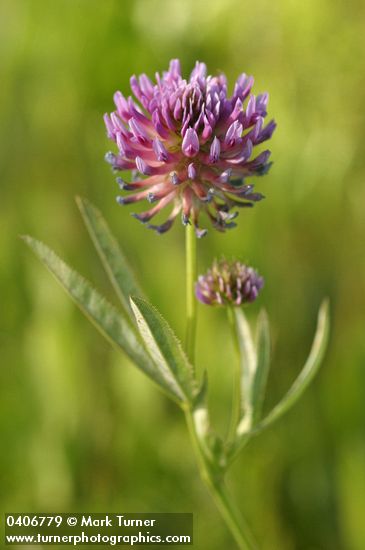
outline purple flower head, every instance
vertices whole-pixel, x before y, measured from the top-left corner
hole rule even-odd
[[[169,229],[180,212],[184,224],[193,222],[198,237],[206,233],[199,228],[199,215],[204,210],[216,229],[221,231],[236,226],[232,219],[237,215],[229,212],[234,208],[249,207],[264,197],[260,193],[252,192],[253,186],[246,184],[246,177],[265,174],[271,165],[269,161],[270,151],[266,150],[255,156],[253,152],[255,146],[270,138],[276,126],[274,120],[264,125],[269,94],[252,95],[253,78],[243,74],[238,78],[231,96],[227,96],[227,82],[224,75],[208,76],[205,63],[197,63],[188,81],[182,78],[179,60],[171,60],[168,71],[161,76],[156,73],[156,84],[145,75],[131,77],[130,84],[134,97],[125,98],[121,92],[116,92],[114,98],[116,109],[111,115],[104,116],[108,137],[115,142],[119,153],[107,153],[106,159],[116,171],[129,170],[137,173],[132,182],[121,186],[123,190],[132,191],[131,195],[117,200],[121,204],[129,204],[146,199],[154,204],[149,210],[134,216],[147,224],[167,205],[172,210],[164,224],[148,226],[161,234]]]
[[[260,291],[264,284],[263,278],[251,267],[245,265],[237,261],[231,262],[224,260],[214,262],[212,268],[208,270],[206,274],[199,277],[195,287],[196,297],[203,303],[209,305],[229,305],[238,306],[252,302],[256,299]]]

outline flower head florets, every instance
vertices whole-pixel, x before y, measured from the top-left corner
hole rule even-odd
[[[236,225],[232,220],[237,216],[237,211],[230,213],[233,208],[250,206],[264,197],[253,191],[253,185],[245,183],[245,178],[255,175],[262,175],[268,172],[270,151],[265,150],[253,159],[254,147],[270,138],[276,126],[274,120],[264,126],[268,97],[267,93],[256,96],[250,94],[254,79],[243,74],[237,79],[232,96],[227,97],[227,82],[224,75],[206,76],[207,69],[204,63],[197,63],[188,81],[182,78],[179,60],[171,60],[168,71],[161,76],[156,73],[156,85],[143,73],[139,78],[133,76],[130,82],[132,91],[139,104],[131,97],[125,98],[120,91],[114,94],[116,111],[104,117],[108,137],[117,143],[118,153],[108,153],[105,158],[115,170],[132,170],[134,175],[130,183],[118,178],[121,189],[134,193],[117,199],[120,204],[129,204],[145,199],[154,205],[146,212],[135,214],[136,218],[162,234],[169,229],[181,211],[183,224],[193,223],[198,237],[204,235],[206,230],[199,229],[199,213],[204,210],[216,229],[223,231]],[[168,219],[162,225],[150,225],[150,220],[169,204],[172,208]]]
[[[209,305],[228,305],[239,306],[243,304],[253,302],[257,297],[264,284],[263,278],[251,267],[245,265],[237,261],[229,262],[224,260],[214,262],[212,268],[208,270],[206,274],[199,277],[195,287],[196,297],[203,303]]]

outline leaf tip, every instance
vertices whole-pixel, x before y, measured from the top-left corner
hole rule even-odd
[[[85,208],[88,204],[88,200],[85,198],[79,195],[76,195],[75,198],[76,205],[77,205],[80,211],[84,210]]]
[[[330,305],[330,301],[328,297],[327,297],[322,300],[319,311],[319,316],[322,317],[328,317],[329,315]]]
[[[266,309],[261,307],[258,317],[259,322],[264,324],[268,326],[269,324],[269,317]]]
[[[136,304],[136,300],[138,300],[138,298],[134,295],[130,295],[129,297],[129,301],[131,305],[131,306],[136,305],[138,304]]]
[[[137,294],[133,294],[129,296],[129,300],[132,306],[132,304],[133,304],[138,307],[140,306],[138,305],[148,304],[150,307],[155,309],[154,307],[141,297],[136,295]]]
[[[36,240],[32,237],[29,235],[19,235],[19,238],[23,241],[29,246],[31,246],[35,244]]]
[[[329,324],[330,306],[329,299],[327,296],[322,302],[320,306],[318,314],[317,327],[317,333],[322,333],[325,340],[327,340],[329,331]]]
[[[141,315],[141,310],[140,308],[142,300],[136,296],[135,295],[131,296],[130,294],[129,299],[130,306],[136,321],[137,321],[138,324],[138,316]]]

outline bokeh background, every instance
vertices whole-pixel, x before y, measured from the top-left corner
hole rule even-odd
[[[127,94],[130,74],[165,70],[171,57],[180,57],[186,75],[197,59],[207,62],[210,73],[223,70],[231,81],[242,71],[255,75],[255,92],[270,91],[269,112],[279,124],[270,145],[275,163],[270,174],[257,183],[268,199],[240,216],[238,228],[224,236],[212,231],[198,245],[200,270],[205,270],[215,255],[237,256],[257,267],[266,279],[265,290],[248,315],[254,319],[261,305],[267,308],[271,321],[274,355],[266,407],[274,405],[297,375],[310,347],[321,297],[330,296],[332,323],[330,346],[320,374],[299,404],[278,424],[252,442],[233,468],[229,483],[264,550],[363,550],[365,546],[365,243],[364,68],[365,4],[360,0],[254,1],[230,0],[0,0],[0,155],[1,185],[0,215],[1,417],[0,490],[2,511],[192,511],[195,515],[195,548],[204,549],[234,548],[234,544],[198,476],[181,413],[96,332],[17,236],[26,232],[45,241],[114,300],[74,202],[75,194],[86,196],[104,212],[152,302],[157,304],[181,338],[184,332],[184,234],[179,224],[163,238],[148,231],[115,202],[116,184],[102,156],[110,148],[101,119],[104,112],[112,110],[112,93],[118,89]],[[211,412],[219,430],[226,430],[233,354],[224,312],[200,307],[198,367],[209,370]]]

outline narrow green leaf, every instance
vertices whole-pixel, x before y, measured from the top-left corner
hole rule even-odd
[[[87,199],[77,197],[76,201],[81,213],[86,226],[106,272],[111,282],[124,309],[134,322],[134,318],[130,307],[129,296],[134,295],[142,296],[143,294],[127,261],[120,248],[107,223],[99,210],[92,205]]]
[[[133,362],[173,398],[178,399],[179,395],[171,390],[151,360],[131,322],[94,289],[87,281],[58,257],[54,252],[41,242],[25,235],[24,240],[76,303],[81,310],[104,336],[110,342],[124,351]]]
[[[266,312],[262,311],[259,316],[257,324],[256,345],[253,340],[250,326],[241,308],[235,308],[236,327],[240,351],[241,363],[241,379],[242,413],[241,420],[237,429],[237,435],[240,436],[250,431],[260,418],[265,392],[270,363],[270,338],[269,325]]]
[[[256,352],[250,326],[244,313],[241,308],[234,308],[233,310],[235,318],[235,325],[240,355],[241,381],[241,415],[250,415],[251,407],[251,392],[252,380],[256,367],[256,360],[257,362]]]
[[[322,304],[319,312],[316,332],[310,353],[303,369],[287,393],[279,403],[257,427],[254,431],[260,431],[267,427],[277,420],[289,409],[294,405],[308,386],[316,374],[320,366],[327,345],[329,333],[329,306],[326,299]]]
[[[144,300],[138,297],[131,297],[131,304],[137,323],[139,330],[152,359],[166,382],[181,399],[186,402],[192,403],[198,391],[192,368],[183,350],[179,341],[166,321],[154,307]]]
[[[236,328],[240,352],[242,416],[237,429],[237,435],[241,436],[249,431],[258,421],[260,417],[264,398],[270,363],[270,337],[268,320],[266,312],[262,311],[259,316],[257,325],[256,346],[254,342],[249,324],[241,308],[235,308],[234,312],[235,314]]]
[[[256,344],[256,367],[253,378],[252,385],[252,391],[251,395],[253,412],[253,426],[259,421],[261,416],[270,364],[270,331],[267,313],[262,309],[258,318]]]

